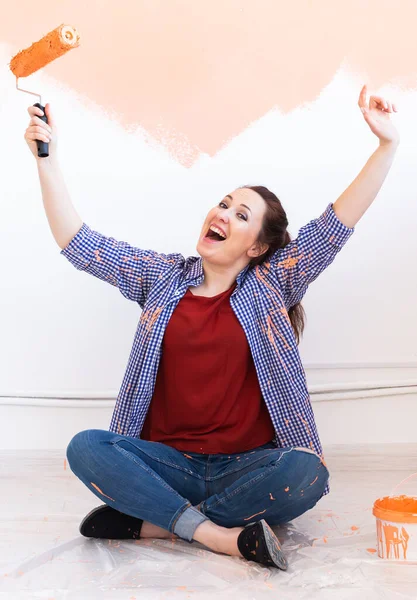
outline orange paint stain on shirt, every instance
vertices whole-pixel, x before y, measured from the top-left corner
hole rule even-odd
[[[268,328],[272,328],[276,335],[280,338],[284,345],[286,349],[290,349],[290,345],[289,344],[283,335],[280,333],[275,324],[274,324],[270,315],[269,316],[268,314],[267,319]]]
[[[275,302],[276,305],[281,308],[282,307],[286,308],[285,307],[282,297],[278,290],[271,286],[261,272],[261,270],[259,266],[258,265],[255,269],[255,275],[258,280],[266,287],[271,291],[273,292],[274,297],[276,297],[279,299],[280,303],[279,305]],[[268,267],[269,269],[269,263],[267,264],[264,263],[263,267]]]
[[[289,317],[288,313],[285,307],[283,307],[279,309],[281,313],[285,318],[291,327],[291,321]]]
[[[282,267],[285,269],[289,269],[296,265],[304,256],[303,254],[299,254],[301,255],[291,257],[291,256],[280,262],[277,263],[278,267]]]
[[[107,278],[106,279],[113,285],[117,287],[118,286],[118,282],[116,278],[114,276],[110,275],[105,277]]]
[[[309,427],[308,422],[304,419],[303,418],[299,413],[296,413],[297,415],[303,423],[306,428],[308,434],[311,438],[311,431]]]
[[[153,310],[149,308],[147,311],[143,311],[140,318],[140,322],[145,325],[145,328],[148,333],[150,333],[155,323],[162,311],[164,307],[160,307]]]

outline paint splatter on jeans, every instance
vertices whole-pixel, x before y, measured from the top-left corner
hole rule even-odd
[[[313,507],[319,500],[328,481],[329,473],[321,458],[309,449],[297,448],[278,448],[271,442],[253,450],[231,455],[224,454],[206,455],[180,451],[161,443],[151,442],[103,430],[91,429],[77,433],[68,445],[67,456],[71,470],[100,500],[119,511],[150,522],[191,541],[196,528],[206,519],[225,527],[244,526],[250,522],[265,519],[269,525],[277,525],[294,519]]]

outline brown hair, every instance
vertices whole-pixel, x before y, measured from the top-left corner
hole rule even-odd
[[[250,265],[254,267],[267,261],[277,250],[285,247],[292,240],[287,230],[288,224],[288,219],[280,201],[276,195],[267,188],[263,186],[242,186],[243,188],[250,189],[258,193],[266,203],[267,207],[262,226],[258,239],[259,243],[268,245],[268,250],[263,254],[251,260]],[[298,344],[300,340],[305,326],[305,312],[300,302],[289,308],[288,313],[296,338]]]

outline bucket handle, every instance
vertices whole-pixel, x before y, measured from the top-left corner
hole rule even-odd
[[[411,475],[402,480],[402,481],[395,486],[390,495],[391,496],[393,496],[395,492],[398,487],[416,477],[417,477],[417,473],[415,473]]]

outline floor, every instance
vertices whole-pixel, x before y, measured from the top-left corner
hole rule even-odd
[[[349,461],[341,451],[328,462],[332,475],[332,492],[313,509],[283,529],[277,529],[290,565],[287,572],[264,568],[254,563],[213,553],[196,543],[190,544],[181,541],[143,540],[124,542],[86,539],[79,535],[78,525],[83,516],[100,502],[75,477],[67,466],[63,452],[34,452],[29,459],[26,452],[1,451],[0,456],[2,491],[0,498],[0,597],[9,600],[143,600],[175,599],[222,600],[227,598],[252,599],[342,600],[361,599],[371,600],[417,598],[417,570],[414,564],[396,563],[379,559],[375,552],[376,538],[372,504],[377,497],[390,494],[395,485],[412,472],[413,457],[405,466],[402,460],[370,461]]]

